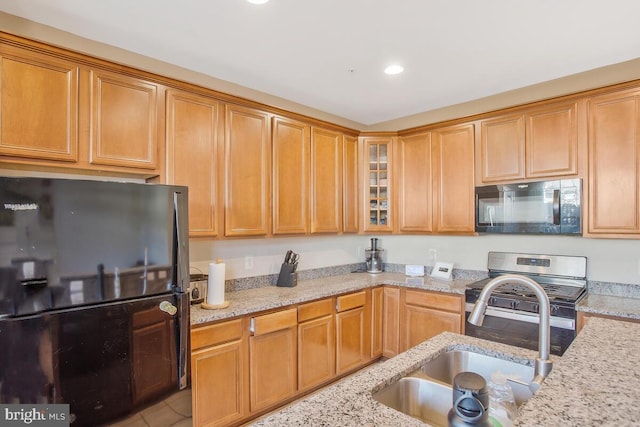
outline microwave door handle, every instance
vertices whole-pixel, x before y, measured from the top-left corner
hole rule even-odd
[[[556,189],[553,193],[553,225],[560,225],[560,190]]]

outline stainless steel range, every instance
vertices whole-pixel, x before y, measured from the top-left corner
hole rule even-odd
[[[550,301],[551,347],[551,354],[562,355],[576,336],[576,305],[586,292],[586,280],[587,258],[578,256],[547,255],[497,252],[489,252],[488,257],[489,278],[468,285],[466,291],[466,316],[468,317],[483,288],[491,279],[508,274],[517,274],[531,278],[542,286]],[[536,297],[529,289],[519,284],[507,282],[495,290],[490,298],[483,326],[475,326],[467,322],[465,326],[465,334],[471,336],[504,343],[534,350],[538,350],[539,305]]]

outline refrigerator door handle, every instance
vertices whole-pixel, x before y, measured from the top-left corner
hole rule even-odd
[[[176,270],[175,274],[176,284],[180,291],[187,292],[189,285],[189,267],[188,262],[189,258],[188,249],[189,240],[188,235],[188,218],[187,195],[176,191],[174,195],[175,233],[176,233]]]
[[[174,197],[175,230],[176,236],[176,270],[175,274],[176,286],[175,291],[177,291],[176,296],[179,309],[179,315],[177,325],[178,329],[177,333],[178,345],[178,381],[179,389],[183,389],[188,387],[190,352],[190,321],[189,314],[190,304],[188,290],[189,285],[188,226],[187,195],[176,191]]]

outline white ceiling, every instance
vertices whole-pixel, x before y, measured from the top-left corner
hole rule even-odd
[[[1,11],[276,96],[368,126],[377,123],[457,104],[640,57],[640,1],[634,0],[341,0],[273,0],[262,6],[251,5],[244,0],[0,0]],[[395,76],[386,76],[382,70],[393,61],[405,66],[405,73]]]

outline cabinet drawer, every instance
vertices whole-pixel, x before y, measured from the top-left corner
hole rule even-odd
[[[333,304],[333,298],[308,303],[298,306],[298,322],[302,322],[318,318],[324,316],[332,314]]]
[[[242,319],[238,319],[222,323],[201,327],[191,330],[191,346],[192,350],[238,339],[242,337]]]
[[[352,309],[358,307],[364,306],[366,302],[366,291],[361,291],[359,292],[337,297],[336,312],[340,312]]]
[[[417,306],[427,307],[448,311],[461,312],[461,296],[438,293],[422,292],[420,291],[406,290],[405,297],[406,304]]]
[[[251,320],[250,330],[254,336],[265,334],[272,332],[277,331],[296,326],[297,324],[297,309],[295,308],[285,310],[260,316],[252,317]]]

